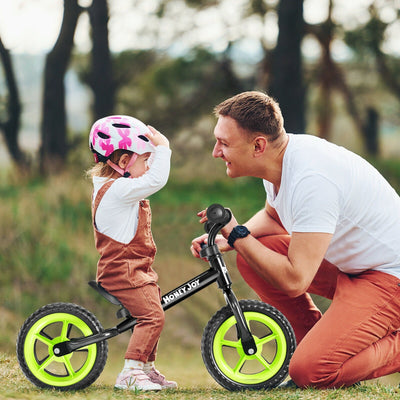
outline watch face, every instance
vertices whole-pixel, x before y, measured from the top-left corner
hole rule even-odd
[[[248,229],[244,226],[237,226],[236,229],[237,233],[241,236],[243,235],[247,235],[248,233]]]
[[[247,228],[247,227],[241,225],[237,225],[239,226],[234,227],[228,238],[228,244],[232,247],[234,247],[234,244],[235,240],[239,238],[243,238],[247,237],[250,232]]]

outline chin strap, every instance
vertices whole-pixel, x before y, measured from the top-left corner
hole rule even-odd
[[[121,168],[110,160],[107,160],[107,164],[113,169],[118,172],[121,176],[128,178],[132,176],[131,175],[129,172],[129,168],[133,165],[136,160],[139,154],[133,153],[125,169],[125,170]]]

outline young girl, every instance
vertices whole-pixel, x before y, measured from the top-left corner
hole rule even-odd
[[[97,281],[120,301],[138,321],[131,336],[125,356],[124,368],[117,378],[115,387],[121,389],[157,390],[177,387],[176,382],[166,380],[154,366],[158,341],[164,324],[164,313],[161,304],[156,272],[152,268],[156,250],[151,231],[151,214],[149,201],[143,199],[158,191],[166,184],[169,174],[171,152],[167,138],[156,130],[129,116],[109,116],[101,119],[94,123],[90,133],[89,144],[94,156],[96,164],[91,170],[94,186],[92,212],[96,247],[100,254],[97,270]]]

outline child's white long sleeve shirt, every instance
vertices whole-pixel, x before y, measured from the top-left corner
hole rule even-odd
[[[164,146],[157,146],[155,150],[153,161],[148,171],[138,178],[118,178],[106,193],[100,203],[95,217],[96,227],[102,233],[121,243],[129,243],[133,238],[136,232],[138,220],[139,208],[139,201],[155,193],[165,186],[168,180],[170,169],[171,150]],[[94,177],[93,180],[94,189],[93,198],[96,198],[97,192],[109,179],[102,177]]]

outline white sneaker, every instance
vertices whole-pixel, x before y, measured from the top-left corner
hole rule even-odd
[[[148,376],[144,372],[142,369],[130,369],[128,372],[119,374],[116,381],[115,388],[120,389],[136,390],[149,391],[157,391],[162,389],[161,385],[152,382]]]
[[[153,367],[149,372],[146,372],[147,375],[152,382],[160,385],[162,389],[176,389],[178,385],[175,381],[170,381],[166,379],[164,375],[161,374],[158,370]]]

